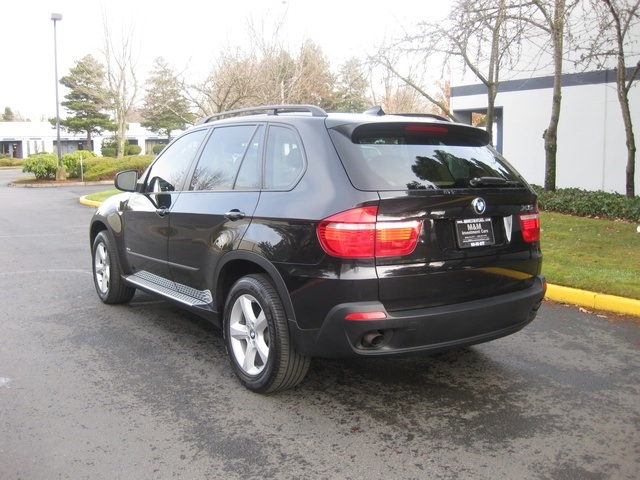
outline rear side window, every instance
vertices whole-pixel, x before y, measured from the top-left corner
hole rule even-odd
[[[302,172],[304,165],[304,159],[300,141],[295,131],[289,128],[281,126],[270,125],[267,138],[267,150],[265,164],[265,189],[284,190],[291,188]]]
[[[357,126],[352,132],[333,130],[331,136],[352,182],[356,188],[363,190],[396,190],[469,188],[473,181],[486,178],[504,180],[507,185],[519,185],[523,182],[517,172],[488,143],[485,132],[468,127],[455,125],[397,123],[381,124],[377,123]]]
[[[240,126],[218,127],[213,131],[204,148],[192,177],[190,190],[229,190],[235,188],[257,188],[259,183],[258,156],[259,145],[256,132],[261,128],[254,125],[244,125]]]

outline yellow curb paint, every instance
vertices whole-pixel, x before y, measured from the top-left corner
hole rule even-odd
[[[595,308],[595,293],[556,285],[548,284],[547,287],[546,297],[552,300],[572,304],[576,304],[591,308]]]
[[[640,301],[632,299],[623,298],[610,295],[601,294],[596,296],[595,309],[609,311],[637,316],[640,317]]]
[[[96,208],[100,206],[102,202],[95,201],[89,200],[85,197],[87,196],[83,196],[81,197],[80,197],[79,201],[81,204],[89,206],[96,207]]]
[[[547,289],[546,298],[555,301],[576,305],[595,310],[600,310],[636,316],[640,317],[640,300],[629,299],[622,297],[575,289],[556,285],[548,284]]]

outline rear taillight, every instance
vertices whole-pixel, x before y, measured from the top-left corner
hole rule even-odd
[[[375,255],[378,257],[383,257],[401,255],[406,255],[413,252],[417,243],[421,226],[421,221],[407,221],[405,222],[378,222],[376,225],[376,242]]]
[[[415,249],[418,240],[421,227],[421,221],[377,222],[377,207],[373,206],[352,209],[332,216],[320,222],[318,229],[318,237],[323,248],[328,254],[339,257],[348,258],[384,257],[410,254]]]
[[[524,214],[519,216],[520,223],[523,239],[527,242],[535,242],[540,240],[540,219],[538,213],[534,213],[530,214]]]

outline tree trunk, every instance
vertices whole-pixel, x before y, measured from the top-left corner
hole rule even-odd
[[[617,45],[617,70],[616,79],[617,93],[625,127],[627,154],[626,177],[626,194],[627,198],[633,199],[635,195],[635,161],[636,147],[628,95],[634,79],[640,69],[640,61],[627,82],[627,78],[624,48],[625,36],[629,23],[623,26],[619,13],[610,0],[603,0],[610,12],[614,21]],[[630,23],[633,16],[637,14],[638,9],[640,2],[637,2],[628,14]]]
[[[120,158],[124,156],[125,152],[125,145],[126,137],[127,123],[123,119],[119,119],[118,123],[117,149],[117,157]]]
[[[562,94],[562,61],[564,44],[564,30],[565,0],[555,0],[554,15],[553,24],[551,29],[552,33],[554,68],[554,76],[553,93],[551,115],[549,125],[543,134],[545,153],[545,175],[544,186],[546,191],[555,191],[556,187],[557,153],[557,135],[560,115]]]
[[[617,83],[618,81],[618,96],[623,118],[625,129],[627,153],[626,176],[626,197],[632,200],[635,196],[635,166],[636,146],[628,95],[628,90],[626,86],[625,78],[624,61],[622,67],[618,66]]]
[[[506,5],[505,0],[500,1],[498,15],[492,29],[492,43],[488,76],[486,84],[488,90],[486,124],[486,129],[489,135],[492,146],[493,144],[493,127],[495,116],[495,102],[499,87],[500,57],[501,53],[500,49],[501,29],[506,15],[505,7]]]
[[[120,98],[115,102],[117,103],[116,110],[116,121],[117,125],[116,136],[117,143],[116,148],[116,158],[122,158],[125,154],[125,146],[127,129],[126,112],[125,106],[127,95],[126,89],[120,88]]]
[[[495,101],[498,91],[498,85],[497,83],[491,84],[488,88],[487,106],[486,123],[486,130],[489,135],[491,145],[493,145],[493,127],[495,115]]]

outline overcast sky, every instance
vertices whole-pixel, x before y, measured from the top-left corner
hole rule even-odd
[[[386,38],[396,36],[419,20],[445,15],[449,0],[324,0],[320,1],[298,0],[213,0],[205,1],[187,0],[162,2],[155,0],[17,0],[2,2],[2,40],[0,78],[0,110],[8,107],[33,121],[55,116],[54,32],[50,13],[61,13],[64,17],[57,24],[58,78],[67,75],[76,62],[89,53],[103,62],[103,8],[114,38],[123,38],[118,33],[133,27],[137,46],[141,55],[139,66],[142,75],[146,75],[156,57],[163,55],[174,69],[181,70],[186,67],[192,76],[209,71],[214,57],[226,46],[242,45],[246,36],[248,19],[269,28],[285,14],[284,36],[294,52],[304,39],[310,39],[319,44],[335,70],[345,60],[353,56],[364,57]],[[67,91],[60,86],[60,101]],[[61,116],[67,116],[61,108]]]

